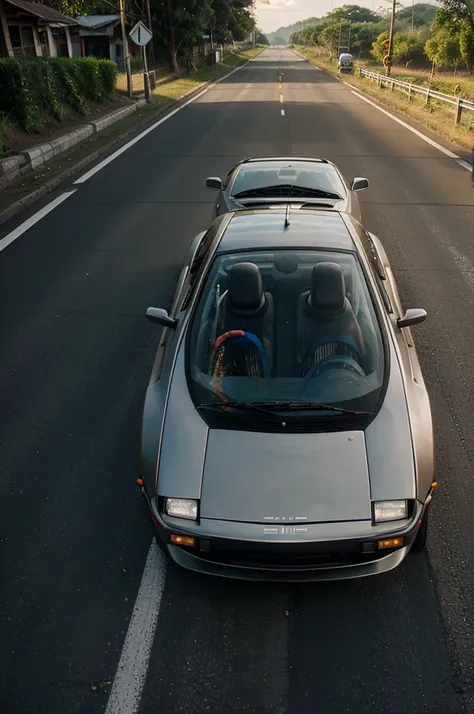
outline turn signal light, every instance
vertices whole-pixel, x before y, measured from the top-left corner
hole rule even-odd
[[[396,538],[386,539],[378,541],[378,549],[385,549],[399,547],[403,545],[403,538],[399,537],[400,538]]]
[[[196,543],[195,538],[181,535],[172,534],[170,539],[172,543],[179,545],[191,547],[195,547]]]

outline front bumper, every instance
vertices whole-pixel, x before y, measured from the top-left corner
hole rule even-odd
[[[431,500],[431,493],[424,505],[420,504],[414,517],[401,529],[394,524],[392,532],[366,534],[327,540],[285,540],[269,542],[226,536],[218,532],[197,533],[191,524],[184,524],[177,518],[172,525],[163,520],[155,498],[149,499],[146,493],[142,491],[150,509],[159,544],[178,565],[195,572],[223,577],[245,580],[280,582],[302,582],[339,580],[360,578],[387,572],[397,567],[406,557],[415,538],[426,508]],[[403,537],[402,547],[385,550],[377,550],[377,540]],[[195,538],[197,547],[186,547],[170,543],[171,533]]]
[[[322,566],[310,568],[275,566],[264,567],[260,565],[239,564],[234,562],[227,564],[223,562],[208,560],[194,554],[191,550],[168,544],[166,548],[169,555],[174,562],[183,567],[195,572],[229,578],[244,580],[275,582],[304,582],[340,580],[360,578],[383,573],[396,568],[406,556],[409,550],[409,546],[401,548],[375,561],[367,563]]]

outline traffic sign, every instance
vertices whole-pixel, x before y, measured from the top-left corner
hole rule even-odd
[[[129,35],[130,39],[138,46],[145,47],[149,42],[152,38],[153,35],[151,31],[146,27],[142,21],[138,21],[132,29]]]

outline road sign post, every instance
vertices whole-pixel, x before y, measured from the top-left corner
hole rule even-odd
[[[123,59],[126,73],[127,77],[127,95],[131,98],[133,94],[133,90],[131,76],[131,71],[130,58],[129,54],[125,28],[125,0],[119,0],[119,7],[121,27],[122,37],[122,48],[123,46],[122,55]]]
[[[152,32],[145,26],[143,22],[139,21],[132,29],[129,36],[134,43],[142,48],[144,69],[144,82],[145,98],[147,102],[150,102],[150,88],[146,52],[146,47],[152,38],[153,36]]]
[[[148,70],[147,61],[146,50],[146,46],[143,46],[142,50],[143,54],[144,72],[144,82],[145,100],[150,104],[150,87]]]

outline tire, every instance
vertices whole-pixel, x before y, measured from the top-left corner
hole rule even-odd
[[[424,550],[427,541],[429,508],[427,508],[423,517],[422,522],[412,546],[411,549],[412,552],[420,552]]]

